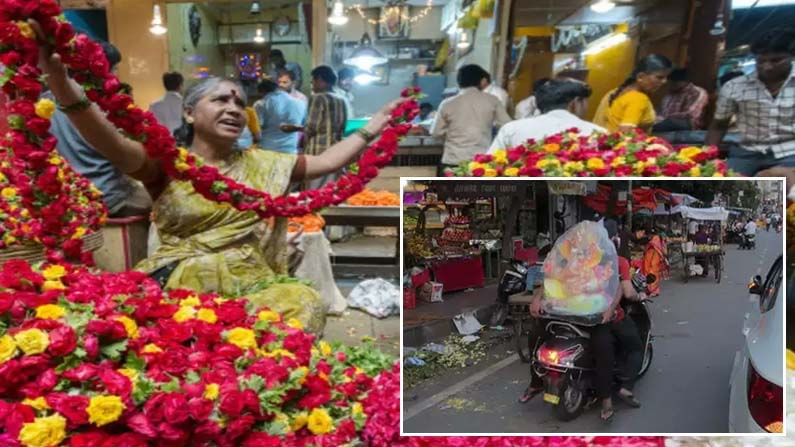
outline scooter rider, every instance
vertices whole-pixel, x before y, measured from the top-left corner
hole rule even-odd
[[[596,354],[596,369],[598,397],[602,400],[602,408],[601,419],[608,423],[613,415],[611,389],[615,360],[614,339],[618,340],[628,354],[626,375],[627,379],[617,394],[621,400],[636,408],[641,406],[631,391],[642,362],[643,348],[637,328],[631,318],[624,318],[624,310],[619,306],[620,300],[615,300],[613,304],[603,315],[603,323],[592,328],[591,337]],[[637,294],[631,282],[629,261],[626,256],[629,251],[627,243],[621,244],[618,235],[616,221],[609,220],[604,223],[609,236],[619,251],[620,288],[619,292],[624,300],[639,301],[646,297]],[[543,391],[543,382],[531,367],[531,382],[519,401],[524,403]],[[531,315],[538,319],[542,318],[543,293],[539,288],[533,297],[530,307]],[[545,334],[545,325],[538,320],[531,331],[531,346],[537,346],[539,341]]]

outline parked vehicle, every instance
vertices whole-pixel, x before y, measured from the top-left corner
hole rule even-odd
[[[743,234],[743,237],[741,242],[738,247],[740,249],[755,249],[755,235]]]
[[[783,338],[785,311],[783,273],[783,257],[780,256],[773,264],[764,280],[759,276],[753,277],[748,291],[759,299],[745,321],[743,332],[745,336],[744,343],[736,353],[730,381],[729,431],[739,433],[781,433],[783,428],[784,407],[783,394],[784,378],[782,368],[784,351]]]

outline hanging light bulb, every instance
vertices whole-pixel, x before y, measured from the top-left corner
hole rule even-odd
[[[616,6],[614,2],[609,0],[598,0],[590,6],[592,10],[597,13],[606,13],[613,9]]]
[[[462,49],[466,49],[470,47],[471,43],[468,39],[468,35],[465,30],[461,29],[459,29],[459,37],[457,45],[457,48]]]
[[[266,41],[263,35],[263,33],[262,28],[258,27],[256,30],[256,33],[254,38],[254,42],[262,44]]]
[[[157,35],[162,35],[167,32],[167,28],[163,24],[161,13],[159,5],[154,5],[153,14],[153,18],[149,30],[152,34]]]
[[[336,0],[332,8],[332,14],[328,18],[328,22],[333,25],[338,26],[344,25],[349,21],[348,17],[344,13],[344,6],[342,0]]]

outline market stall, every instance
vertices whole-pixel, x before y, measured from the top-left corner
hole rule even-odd
[[[692,274],[691,264],[702,263],[705,270],[712,266],[716,282],[720,283],[723,268],[725,252],[723,248],[722,226],[727,221],[729,213],[724,207],[702,208],[694,208],[683,206],[681,209],[681,214],[688,224],[691,220],[699,221],[714,222],[718,222],[721,228],[717,233],[717,237],[715,241],[710,237],[707,244],[696,244],[692,241],[685,243],[683,250],[683,259],[684,281],[687,282]]]

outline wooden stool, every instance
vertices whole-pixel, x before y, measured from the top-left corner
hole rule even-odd
[[[98,268],[104,271],[119,272],[130,270],[140,261],[147,256],[147,242],[150,222],[147,214],[136,216],[117,218],[108,218],[106,225],[102,229],[105,244],[93,254]]]

